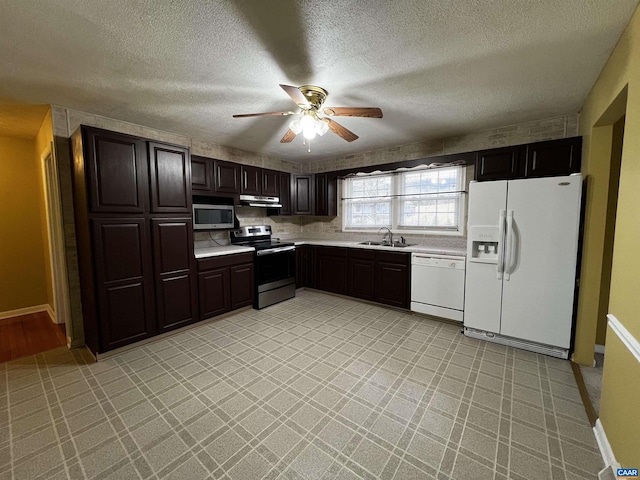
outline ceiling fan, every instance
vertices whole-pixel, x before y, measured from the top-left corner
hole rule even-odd
[[[297,87],[280,84],[281,87],[299,107],[296,111],[281,111],[233,115],[234,118],[265,116],[279,116],[300,115],[289,124],[289,128],[280,141],[282,143],[289,143],[301,132],[306,140],[311,140],[317,135],[323,136],[329,129],[348,142],[352,142],[360,137],[329,117],[342,116],[382,118],[383,114],[380,108],[368,107],[322,107],[329,93],[319,86],[307,85]]]

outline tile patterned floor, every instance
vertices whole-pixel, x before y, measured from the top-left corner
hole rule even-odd
[[[153,479],[354,479],[582,479],[595,478],[602,464],[568,362],[463,337],[454,326],[379,307],[304,290],[295,299],[261,311],[249,310],[93,364],[84,351],[60,349],[0,365],[0,479],[46,478]]]

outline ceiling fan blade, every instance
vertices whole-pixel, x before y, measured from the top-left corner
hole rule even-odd
[[[287,130],[287,131],[280,141],[282,143],[288,143],[292,141],[296,136],[296,134],[290,129]]]
[[[326,119],[330,121],[328,125],[330,130],[348,142],[351,142],[359,138],[358,136],[338,123],[332,120]]]
[[[239,114],[233,115],[233,118],[258,117],[259,116],[283,116],[292,115],[296,114],[296,112],[290,111],[276,111],[274,112],[253,113],[249,114]]]
[[[358,117],[381,118],[384,116],[380,108],[374,107],[327,107],[329,108],[324,108],[323,112],[327,115],[334,116],[349,116]]]
[[[298,106],[302,107],[306,107],[310,106],[309,102],[299,89],[296,87],[282,84],[278,85],[283,89]]]

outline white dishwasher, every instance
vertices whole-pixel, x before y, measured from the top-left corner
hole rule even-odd
[[[411,310],[417,312],[436,316],[462,322],[464,305],[465,265],[465,257],[444,255],[413,253],[412,258],[411,289]]]

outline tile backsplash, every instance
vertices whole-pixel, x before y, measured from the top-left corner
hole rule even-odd
[[[254,207],[236,207],[235,212],[241,226],[254,225],[271,225],[273,238],[294,238],[302,236],[302,217],[298,216],[268,216],[266,209]],[[217,245],[227,245],[229,242],[229,235],[228,231],[219,231],[217,232],[195,232],[195,244],[196,248],[200,248],[213,247]]]

